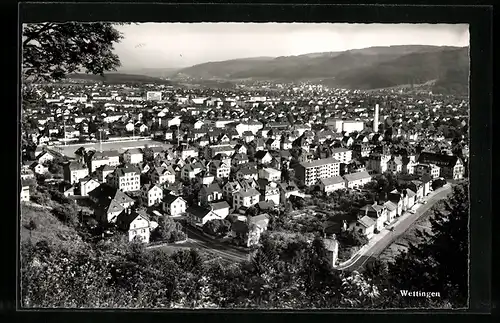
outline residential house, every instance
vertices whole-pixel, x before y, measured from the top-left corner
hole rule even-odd
[[[416,193],[415,201],[417,202],[422,201],[425,195],[424,192],[424,188],[425,186],[423,182],[418,180],[412,180],[409,184],[409,188]]]
[[[280,181],[281,177],[281,171],[271,168],[263,168],[258,170],[258,177],[270,181]]]
[[[455,180],[464,178],[465,172],[465,167],[463,161],[458,157],[454,155],[449,155],[439,154],[428,152],[421,152],[418,157],[417,162],[421,164],[431,164],[435,165],[440,168],[440,172],[439,176],[449,179],[453,179]]]
[[[219,201],[221,202],[217,202],[211,203],[209,204],[211,211],[218,215],[220,219],[225,219],[229,214],[230,205],[225,201]]]
[[[147,183],[149,184],[144,184],[141,189],[141,197],[145,204],[149,207],[161,202],[163,198],[163,190],[155,184],[151,184]]]
[[[269,223],[269,215],[265,214],[263,214],[253,217],[249,217],[247,221],[242,221],[238,220],[233,223],[231,229],[231,236],[241,239],[245,246],[249,247],[253,245],[257,245],[259,242],[261,234],[266,231]]]
[[[20,198],[21,202],[26,202],[30,200],[30,188],[28,184],[27,184],[23,181],[21,181],[21,187]]]
[[[232,158],[232,165],[235,166],[236,166],[248,163],[249,161],[248,155],[240,153],[236,153]]]
[[[387,171],[394,173],[394,174],[399,173],[403,171],[403,160],[401,156],[393,156],[387,163]]]
[[[45,164],[45,163],[53,161],[56,157],[56,155],[55,154],[50,152],[47,150],[46,150],[36,157],[37,161],[41,164]]]
[[[209,208],[193,205],[186,209],[186,213],[188,214],[188,218],[190,222],[198,226],[202,226],[207,222],[214,219],[220,219],[220,217],[210,209]]]
[[[185,213],[187,207],[187,203],[182,197],[169,194],[165,196],[163,201],[162,206],[163,211],[167,213],[169,215],[174,217],[179,216]]]
[[[331,194],[332,192],[336,190],[345,189],[346,187],[346,183],[343,177],[339,176],[333,176],[335,177],[324,178],[320,179],[319,183],[319,187],[321,191],[325,193],[327,195]]]
[[[161,185],[165,183],[174,183],[175,181],[175,172],[171,167],[167,168],[163,167],[159,166],[161,167],[152,167],[147,174],[151,182],[152,183],[156,184]]]
[[[223,197],[222,193],[222,189],[220,187],[217,183],[212,183],[211,185],[205,186],[207,185],[202,186],[202,187],[199,192],[198,199],[200,203],[200,205],[206,205],[209,203],[221,200]]]
[[[260,186],[260,191],[261,195],[260,200],[268,202],[272,201],[275,205],[279,205],[280,203],[280,189],[277,184],[278,183],[273,182],[269,182],[266,180],[258,180],[261,181]]]
[[[376,222],[376,220],[369,216],[363,216],[355,222],[350,225],[349,227],[351,230],[355,230],[359,233],[365,236],[369,239],[373,238]]]
[[[209,185],[213,183],[215,179],[214,175],[206,171],[203,171],[199,173],[198,172],[197,176],[201,185]]]
[[[217,178],[228,178],[229,176],[230,170],[230,166],[224,162],[223,162],[219,160],[214,160],[209,163],[209,167],[210,173],[211,173]]]
[[[73,162],[69,162],[64,164],[63,169],[63,176],[65,181],[71,183],[69,184],[74,184],[78,182],[80,179],[85,177],[89,175],[89,169],[78,163]]]
[[[114,172],[116,168],[108,165],[103,165],[99,167],[96,170],[97,179],[102,183],[106,183],[107,181],[108,176]]]
[[[296,196],[300,195],[298,187],[296,185],[293,181],[289,181],[287,182],[282,182],[278,183],[278,186],[280,190],[280,201],[284,202],[290,198],[290,196],[294,195]]]
[[[398,214],[398,205],[395,203],[391,201],[386,201],[383,205],[387,211],[387,221],[390,223],[392,223]]]
[[[44,174],[48,172],[48,167],[43,166],[41,163],[37,162],[33,162],[29,167],[35,174]]]
[[[362,187],[371,181],[371,176],[368,172],[364,171],[365,172],[358,172],[344,175],[343,177],[345,181],[345,187],[350,189]]]
[[[120,189],[124,192],[131,191],[140,191],[140,173],[138,169],[134,167],[119,167],[121,168],[116,168],[114,172],[108,176],[107,182],[113,187]]]
[[[239,182],[237,181],[228,181],[223,187],[223,196],[224,198],[232,203],[233,199],[233,194],[240,190],[241,188],[241,186]]]
[[[197,174],[198,174],[204,170],[204,168],[202,164],[197,162],[196,163],[186,164],[181,170],[181,178],[184,180],[190,180],[195,178]]]
[[[130,149],[126,150],[123,154],[123,160],[128,164],[137,165],[142,163],[143,161],[143,153],[142,149],[138,148],[133,148],[135,149]]]
[[[266,141],[266,148],[269,150],[279,150],[281,145],[281,143],[279,139],[278,139],[271,138]]]
[[[119,152],[114,150],[109,150],[111,151],[96,152],[93,154],[89,161],[89,165],[90,173],[91,173],[95,172],[97,168],[102,166],[105,165],[114,166],[118,166],[120,163],[119,156],[120,156]]]
[[[351,162],[352,158],[352,150],[340,147],[341,148],[332,148],[331,151],[331,157],[336,159],[342,163],[347,164]]]
[[[440,177],[440,173],[441,171],[440,167],[434,164],[427,164],[419,163],[415,165],[414,170],[415,174],[419,176],[423,176],[425,174],[430,175],[432,179],[436,179],[436,178]]]
[[[129,242],[137,239],[144,243],[149,243],[150,239],[150,233],[152,228],[150,219],[148,215],[143,211],[136,211],[128,213],[126,212],[121,213],[118,217],[116,222],[118,227],[128,233],[128,238]]]
[[[375,220],[375,231],[379,231],[383,229],[385,225],[385,224],[388,220],[387,215],[387,210],[383,205],[379,205],[375,203],[374,204],[370,204],[366,205],[360,209],[360,213],[359,218],[361,218],[364,216],[368,216]]]
[[[256,168],[251,168],[246,167],[242,168],[236,172],[236,178],[239,180],[248,179],[252,179],[257,180],[258,178],[258,172]]]
[[[264,165],[270,163],[272,159],[272,155],[268,151],[262,150],[258,150],[254,155],[254,159],[259,163]]]
[[[80,187],[80,195],[83,196],[88,196],[90,192],[91,192],[102,184],[97,181],[97,180],[89,176],[86,176],[86,177],[79,179]]]
[[[233,194],[233,206],[236,210],[242,207],[249,207],[254,205],[259,202],[260,196],[260,194],[256,189],[252,188],[243,188]]]

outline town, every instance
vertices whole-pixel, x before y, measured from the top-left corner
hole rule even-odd
[[[96,242],[122,233],[131,241],[139,241],[151,248],[174,250],[185,247],[193,247],[229,261],[245,260],[264,232],[279,229],[283,231],[322,234],[333,267],[349,270],[359,269],[364,263],[358,257],[377,247],[380,252],[433,205],[452,191],[450,186],[468,176],[468,99],[419,91],[385,90],[369,91],[334,89],[310,83],[244,84],[232,89],[185,88],[161,84],[108,84],[100,82],[67,82],[36,84],[35,91],[40,99],[22,109],[22,130],[21,200],[24,207],[46,208],[86,229]]]

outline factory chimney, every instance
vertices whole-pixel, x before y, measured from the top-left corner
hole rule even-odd
[[[375,111],[373,125],[373,131],[376,133],[378,133],[379,119],[379,104],[376,104],[375,107]]]

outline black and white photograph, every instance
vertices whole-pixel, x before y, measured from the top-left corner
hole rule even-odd
[[[22,23],[21,44],[19,278],[19,296],[21,309],[232,309],[287,310],[350,309],[463,309],[469,307],[469,24],[381,23],[119,22],[58,22]]]

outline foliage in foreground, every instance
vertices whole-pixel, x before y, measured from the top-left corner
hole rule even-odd
[[[371,262],[363,273],[349,273],[335,270],[329,262],[321,237],[308,234],[281,232],[268,232],[262,236],[261,244],[253,253],[250,261],[229,265],[213,259],[206,259],[195,250],[184,250],[169,256],[158,250],[146,250],[142,244],[128,243],[119,237],[89,245],[89,248],[69,251],[63,248],[56,248],[41,239],[35,243],[27,240],[21,245],[22,303],[24,307],[115,307],[198,308],[202,307],[227,308],[333,308],[464,307],[467,300],[467,258],[468,189],[465,184],[454,188],[453,195],[444,204],[444,208],[436,208],[432,226],[433,234],[422,233],[422,242],[396,257],[394,263]],[[435,291],[441,293],[441,298],[436,299],[400,297],[401,289],[413,291]]]

